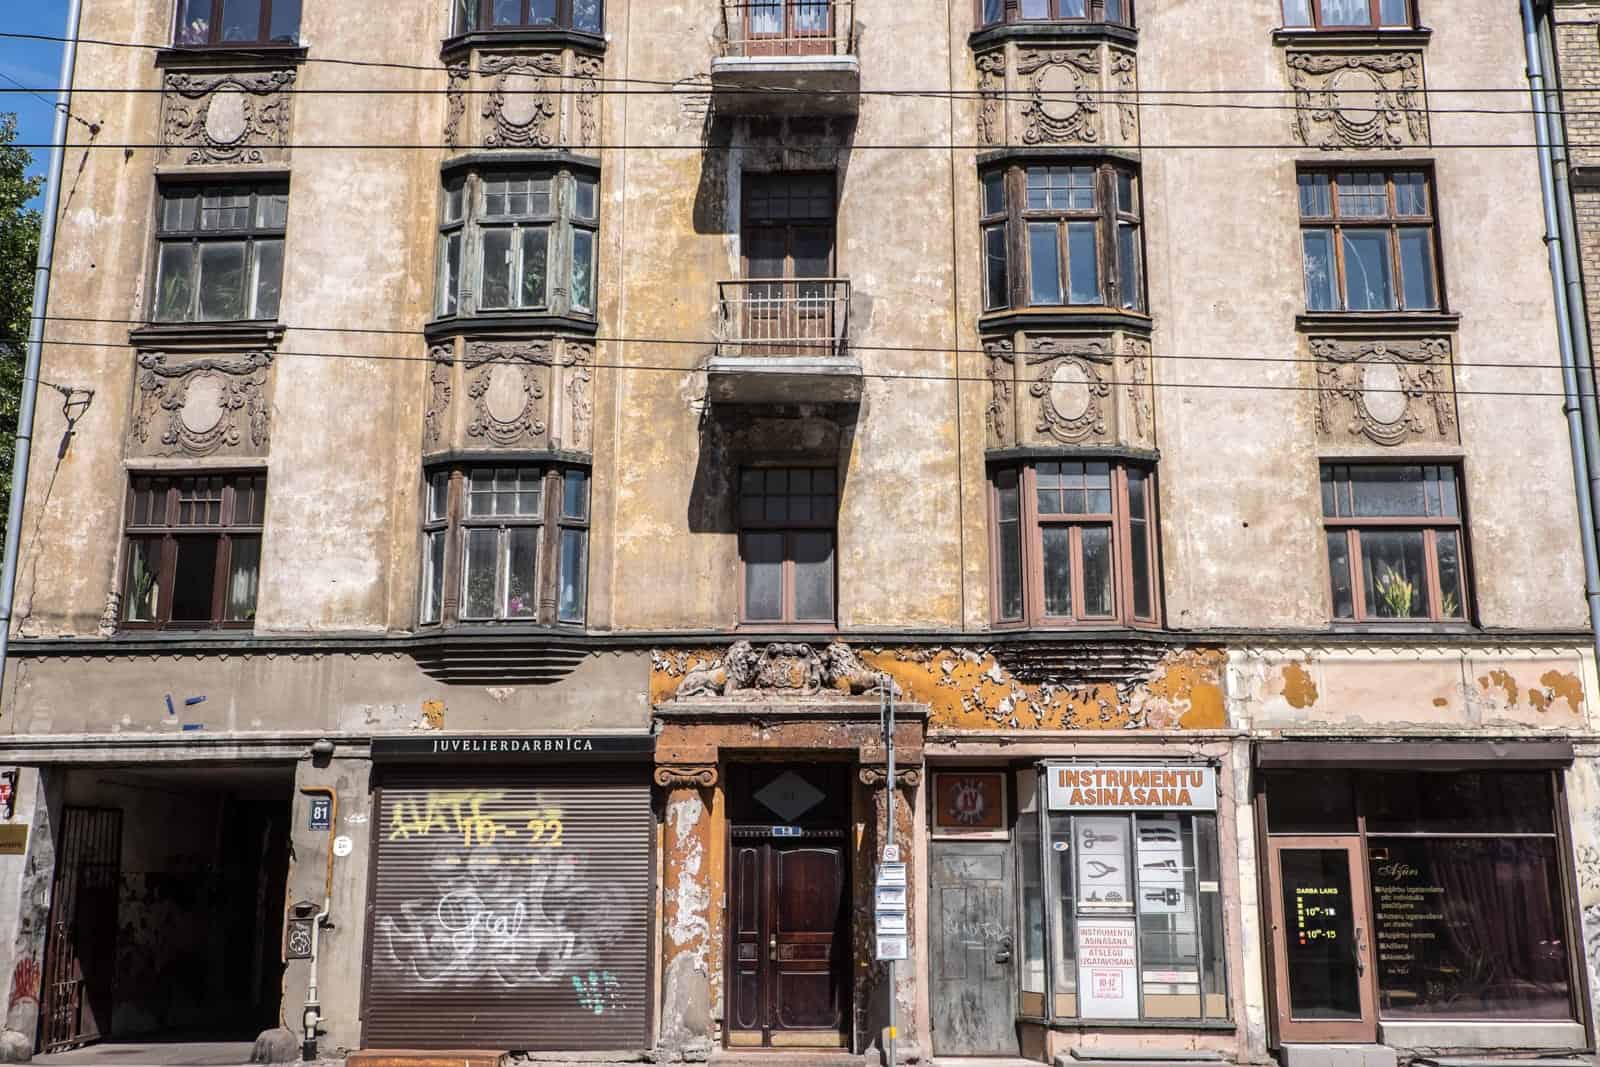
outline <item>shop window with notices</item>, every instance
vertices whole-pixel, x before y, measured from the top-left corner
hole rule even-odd
[[[1019,814],[1020,885],[1023,897],[1022,1009],[1040,1008],[1047,1019],[1217,1021],[1228,1019],[1214,767],[1202,764],[1081,764],[1043,766],[1044,812]],[[1043,937],[1032,936],[1035,915],[1041,921]],[[1029,998],[1033,988],[1051,995]]]
[[[1286,959],[1291,1012],[1298,1018],[1311,1017],[1301,1002],[1314,1006],[1320,1019],[1357,1018],[1363,1000],[1374,1001],[1379,1020],[1567,1020],[1575,1018],[1569,912],[1561,861],[1566,851],[1556,817],[1559,775],[1546,770],[1362,771],[1275,770],[1265,775],[1268,841],[1287,840],[1275,890],[1300,932],[1299,945],[1319,937],[1330,942],[1325,960],[1306,950],[1291,950]],[[1352,913],[1355,926],[1371,926],[1375,959],[1369,976],[1330,944],[1351,936]],[[1326,886],[1311,915],[1301,883]],[[1329,861],[1319,873],[1299,870],[1316,856]],[[1366,894],[1354,891],[1370,885],[1371,916],[1365,918]],[[1331,959],[1348,973],[1328,969]]]

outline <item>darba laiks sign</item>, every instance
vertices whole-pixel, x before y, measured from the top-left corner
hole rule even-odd
[[[1049,809],[1056,811],[1094,810],[1140,811],[1215,811],[1217,806],[1216,776],[1213,766],[1195,763],[1147,764],[1080,763],[1067,765],[1052,765],[1047,768],[1047,790]]]

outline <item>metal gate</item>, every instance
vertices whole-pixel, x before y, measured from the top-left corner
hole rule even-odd
[[[66,807],[58,840],[57,863],[52,889],[50,922],[45,951],[41,1019],[43,1051],[50,1052],[94,1042],[107,1034],[110,1027],[115,965],[122,812],[115,809]]]
[[[384,773],[378,792],[374,876],[368,918],[364,1045],[373,1048],[491,1047],[513,1050],[620,1050],[648,1048],[653,826],[646,767],[583,772],[500,769],[445,773],[399,768]]]

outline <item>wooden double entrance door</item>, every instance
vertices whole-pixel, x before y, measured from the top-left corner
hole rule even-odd
[[[850,949],[848,824],[830,816],[847,811],[847,797],[832,795],[844,776],[827,769],[797,767],[773,773],[765,768],[754,773],[758,794],[778,805],[779,811],[747,810],[735,799],[731,832],[729,874],[728,1045],[738,1047],[838,1048],[848,1044]],[[749,815],[775,815],[775,820],[756,824]],[[794,810],[806,801],[814,801],[803,813]],[[736,784],[743,775],[729,775]]]

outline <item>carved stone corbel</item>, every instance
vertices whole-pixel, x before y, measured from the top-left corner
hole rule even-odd
[[[864,786],[875,787],[884,785],[887,779],[887,766],[866,765],[859,768],[858,775],[859,780]],[[897,768],[895,776],[897,789],[913,789],[919,786],[922,780],[922,771],[918,768]]]
[[[717,784],[719,776],[718,767],[713,764],[669,764],[659,766],[654,770],[654,782],[662,788],[712,788]]]

